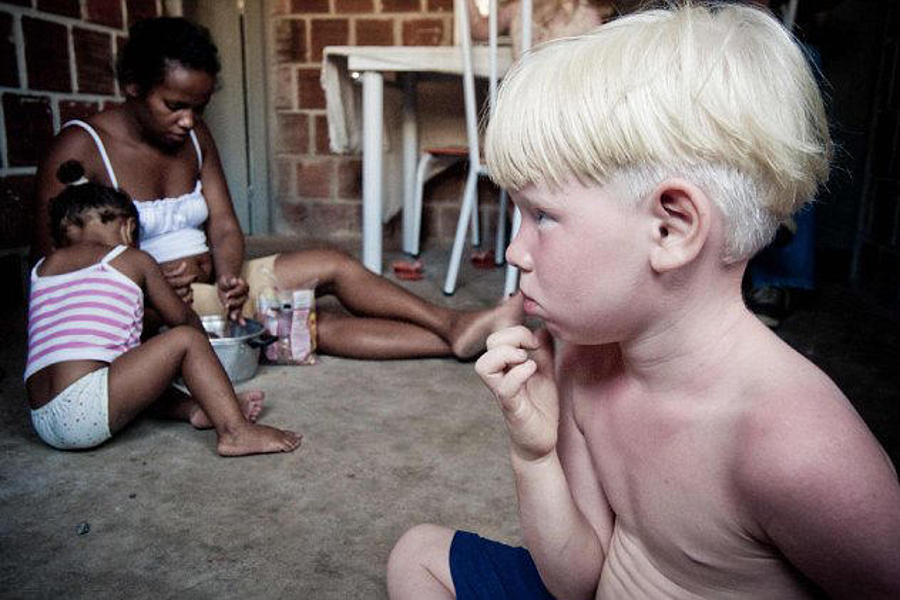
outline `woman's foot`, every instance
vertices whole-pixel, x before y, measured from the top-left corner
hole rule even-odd
[[[520,292],[503,301],[493,308],[484,310],[461,313],[453,324],[449,340],[453,353],[458,359],[467,360],[481,353],[485,348],[485,341],[490,334],[496,331],[522,323],[524,318],[523,303],[523,296]]]
[[[261,412],[265,394],[263,390],[250,390],[245,392],[235,393],[242,413],[249,423],[255,423],[258,419]],[[192,425],[198,429],[208,429],[214,426],[206,414],[199,405],[195,404],[192,410],[189,420]]]
[[[218,442],[217,451],[222,456],[242,456],[254,454],[286,452],[291,452],[297,449],[301,442],[302,436],[290,431],[262,425],[248,423],[236,431],[220,434]]]

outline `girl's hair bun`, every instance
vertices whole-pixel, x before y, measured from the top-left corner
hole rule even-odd
[[[61,164],[56,173],[58,180],[64,184],[70,184],[77,181],[83,177],[85,173],[85,170],[79,161],[72,159],[73,160],[68,160]]]

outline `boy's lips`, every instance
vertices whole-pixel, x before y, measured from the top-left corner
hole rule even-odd
[[[523,293],[523,309],[526,314],[534,315],[538,312],[539,308],[539,304],[527,294]]]

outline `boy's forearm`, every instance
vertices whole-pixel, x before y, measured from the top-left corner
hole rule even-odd
[[[540,572],[544,583],[554,596],[560,600],[572,598],[594,598],[604,559],[602,547],[595,531],[575,503],[557,453],[553,452],[538,461],[526,461],[514,456],[512,460],[517,488],[520,519],[526,543]]]

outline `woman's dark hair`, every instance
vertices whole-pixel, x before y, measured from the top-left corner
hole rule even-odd
[[[221,68],[218,56],[218,51],[207,29],[180,17],[158,17],[139,21],[132,26],[129,32],[129,38],[119,56],[116,71],[120,86],[124,87],[128,84],[137,84],[142,95],[146,93],[164,80],[170,62],[175,62],[186,68],[202,71],[216,78]]]
[[[71,224],[80,227],[84,226],[86,214],[90,211],[95,211],[104,224],[118,217],[130,217],[135,221],[132,235],[136,240],[139,220],[137,209],[127,193],[108,186],[91,182],[84,179],[85,170],[78,161],[70,160],[63,163],[57,171],[57,178],[67,186],[61,193],[51,199],[49,207],[51,235],[57,248],[67,245],[66,227]]]

